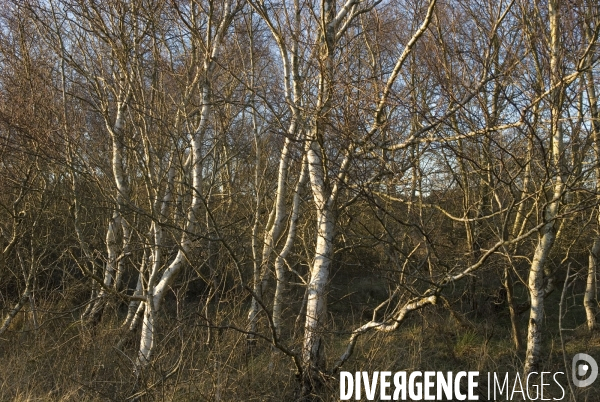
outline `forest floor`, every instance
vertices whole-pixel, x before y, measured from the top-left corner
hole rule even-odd
[[[127,333],[119,327],[124,314],[124,306],[109,305],[101,322],[95,326],[82,325],[77,316],[77,309],[64,309],[71,302],[54,300],[38,307],[39,329],[32,328],[31,313],[23,311],[0,341],[0,401],[114,401],[137,400],[160,401],[296,401],[298,393],[298,382],[291,358],[275,351],[264,341],[249,349],[244,334],[231,329],[214,329],[209,333],[203,313],[203,305],[192,299],[177,303],[173,297],[167,304],[159,319],[160,332],[154,363],[138,376],[132,371],[139,334],[133,334],[120,350],[116,346]],[[512,343],[507,308],[494,307],[484,311],[469,311],[455,299],[453,314],[441,304],[416,312],[393,334],[370,333],[360,338],[351,359],[343,367],[343,371],[361,371],[480,371],[480,381],[487,382],[487,373],[509,373],[512,382],[516,373],[522,372],[524,351],[516,351]],[[565,401],[600,402],[600,380],[588,388],[569,388],[567,376],[571,377],[571,358],[577,353],[587,353],[600,362],[600,333],[589,333],[584,326],[585,316],[577,294],[566,298],[561,342],[557,315],[546,315],[542,372],[565,373],[557,376],[567,395],[561,399],[561,389],[550,379],[551,384],[545,388],[544,398],[556,398]],[[351,330],[369,319],[371,310],[380,297],[378,281],[345,283],[338,279],[330,294],[330,331],[325,335],[327,360],[331,365],[344,351]],[[221,326],[243,322],[247,298],[233,302],[223,302],[217,320]],[[339,375],[326,376],[326,386],[320,392],[324,401],[339,400]],[[297,343],[288,345],[298,350],[301,331],[293,338],[294,321],[290,315],[285,339],[298,339]],[[521,330],[526,332],[527,312],[519,317]],[[552,294],[546,303],[558,304],[560,294]],[[486,396],[487,388],[483,383],[479,390]],[[518,392],[512,400],[520,400]]]

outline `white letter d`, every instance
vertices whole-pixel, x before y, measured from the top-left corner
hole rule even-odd
[[[340,371],[340,400],[348,400],[351,398],[353,391],[353,377],[351,373],[344,371]],[[345,386],[347,383],[348,387]],[[347,391],[345,393],[347,387]]]

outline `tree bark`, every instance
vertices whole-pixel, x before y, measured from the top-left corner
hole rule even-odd
[[[151,269],[147,287],[141,339],[136,362],[136,370],[146,366],[151,360],[155,342],[155,315],[159,311],[166,292],[175,279],[192,247],[192,241],[191,234],[196,232],[200,208],[204,203],[203,199],[202,152],[204,134],[207,129],[213,102],[211,87],[211,80],[218,64],[217,60],[223,45],[223,41],[235,14],[231,0],[224,3],[223,14],[211,42],[211,48],[205,51],[202,76],[200,87],[201,93],[201,100],[200,119],[196,128],[191,136],[191,173],[192,177],[191,194],[192,201],[187,214],[184,230],[181,236],[177,253],[175,257],[164,271],[160,275],[159,266],[155,264]],[[155,236],[162,238],[161,227],[154,222]],[[168,204],[171,196],[169,191],[166,192],[164,205]]]
[[[589,255],[588,269],[584,299],[584,305],[586,313],[588,329],[591,331],[596,328],[597,300],[596,301],[597,285],[597,271],[598,261],[600,257],[600,162],[600,123],[600,111],[598,105],[598,100],[594,83],[594,78],[592,70],[589,70],[586,75],[587,92],[590,105],[590,111],[592,119],[592,135],[596,165],[595,167],[597,200],[598,206],[595,210],[596,216],[596,234]],[[591,33],[588,31],[586,36],[591,40]]]
[[[554,180],[552,198],[545,207],[544,216],[545,224],[540,232],[540,236],[534,254],[528,278],[528,285],[531,305],[528,329],[527,346],[524,369],[525,375],[539,370],[541,362],[542,336],[543,332],[542,328],[544,315],[544,299],[546,291],[544,284],[544,271],[549,254],[554,244],[556,233],[555,225],[565,185],[563,159],[564,148],[561,116],[564,87],[561,83],[560,49],[559,6],[559,0],[550,0],[548,4],[550,31],[550,84],[553,89],[550,100],[551,106],[551,147],[552,151],[551,164],[554,173],[552,179]]]

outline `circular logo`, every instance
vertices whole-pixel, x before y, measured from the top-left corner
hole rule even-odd
[[[578,387],[586,387],[592,384],[598,376],[598,365],[594,358],[587,354],[583,353],[578,353],[573,357],[572,366],[572,374],[573,384]]]

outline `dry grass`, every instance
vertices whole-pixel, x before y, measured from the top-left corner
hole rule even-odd
[[[41,327],[36,331],[31,328],[25,311],[20,323],[0,340],[0,401],[124,401],[137,393],[142,401],[293,401],[298,399],[298,383],[294,366],[289,358],[263,342],[248,351],[245,335],[233,330],[214,330],[211,345],[206,345],[208,330],[198,312],[199,306],[189,302],[175,320],[171,305],[159,318],[160,333],[154,363],[137,378],[132,369],[139,335],[135,333],[120,352],[115,346],[124,334],[119,327],[123,311],[111,306],[100,323],[94,328],[82,325],[74,314],[40,313]],[[523,353],[517,353],[512,346],[505,313],[471,321],[472,327],[467,328],[441,306],[435,306],[411,316],[396,333],[388,334],[371,333],[362,337],[357,344],[354,355],[343,368],[348,371],[403,370],[424,370],[446,371],[471,370],[515,373],[522,370]],[[335,331],[326,335],[326,352],[331,362],[335,360],[345,347],[349,331],[361,318],[349,310],[340,310],[331,326]],[[584,352],[600,359],[600,334],[591,334],[580,326],[565,334],[567,355]],[[544,371],[565,371],[558,333],[553,318],[549,317]],[[245,316],[242,302],[224,304],[216,316],[216,322],[243,325]],[[322,392],[323,401],[335,401],[339,390],[336,376],[331,376]],[[577,401],[595,402],[600,390],[598,386],[576,391]],[[573,308],[570,324],[575,325],[581,318]],[[178,367],[176,373],[165,379],[174,367]],[[292,346],[300,347],[298,338]]]

